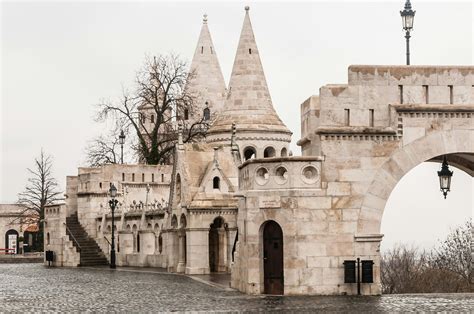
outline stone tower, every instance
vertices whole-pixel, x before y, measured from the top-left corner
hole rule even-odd
[[[191,63],[190,72],[193,77],[187,87],[189,91],[197,97],[197,103],[193,112],[188,115],[189,120],[199,121],[204,116],[207,120],[212,121],[216,116],[222,110],[224,103],[226,91],[226,87],[214,45],[213,44],[207,22],[207,15],[204,15],[202,27],[195,52]]]
[[[207,139],[208,143],[225,144],[230,143],[232,132],[232,124],[236,123],[237,133],[236,141],[239,146],[240,152],[244,160],[255,158],[281,156],[286,156],[292,133],[287,128],[274,110],[266,81],[249,15],[249,8],[245,7],[246,12],[232,72],[226,101],[222,113],[218,115],[208,132]]]

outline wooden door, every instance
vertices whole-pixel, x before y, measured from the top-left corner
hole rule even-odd
[[[264,294],[284,295],[284,281],[283,258],[283,237],[282,230],[277,223],[273,221],[270,221],[265,224],[263,233],[264,249]]]

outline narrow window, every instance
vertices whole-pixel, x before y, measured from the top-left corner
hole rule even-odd
[[[184,120],[188,120],[189,118],[189,113],[188,109],[185,109],[184,112]]]
[[[154,173],[152,173],[151,177],[151,181],[154,182]]]
[[[136,181],[135,180],[135,175],[133,172],[132,177],[132,182]]]
[[[209,108],[205,108],[203,111],[204,120],[206,121],[210,120],[210,112]]]
[[[201,54],[203,54],[204,48],[202,45],[201,50]]]
[[[400,104],[403,104],[404,103],[403,94],[403,85],[400,85],[398,86],[399,90],[399,94]]]
[[[214,177],[213,180],[213,189],[220,189],[220,178],[218,177]]]
[[[210,50],[211,54],[213,54],[213,49],[211,45]]]
[[[449,90],[450,104],[453,104],[454,103],[453,90],[453,85],[449,85]]]
[[[47,245],[50,245],[50,234],[48,231],[47,236]]]
[[[250,47],[249,50],[249,54],[252,54],[252,51]]]
[[[137,252],[140,252],[140,234],[137,233],[136,239],[137,243]]]
[[[162,252],[163,243],[161,234],[160,233],[158,240],[159,253],[161,254]]]
[[[122,181],[125,181],[125,173],[122,173]]]
[[[369,109],[369,125],[370,127],[374,127],[374,109]]]
[[[99,185],[99,189],[102,189],[102,183],[100,181]]]
[[[345,123],[344,121],[345,125],[345,126],[349,126],[350,124],[350,109],[344,109],[345,115]]]
[[[142,182],[145,182],[145,175],[146,174],[142,173]]]
[[[425,104],[428,104],[429,102],[429,92],[428,85],[423,85],[423,90],[425,102]]]
[[[152,116],[150,117],[151,123],[155,123],[155,119],[154,115],[150,115]]]
[[[161,182],[164,182],[164,174],[161,174]]]

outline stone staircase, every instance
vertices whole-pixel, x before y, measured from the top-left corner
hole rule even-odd
[[[89,237],[87,233],[84,229],[79,222],[78,218],[77,213],[66,218],[66,225],[67,227],[66,232],[73,243],[77,250],[80,254],[80,266],[86,266],[109,265],[108,261],[104,254],[98,245],[93,239]]]

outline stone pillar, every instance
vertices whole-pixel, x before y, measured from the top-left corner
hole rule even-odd
[[[234,246],[235,238],[237,234],[237,228],[228,228],[227,231],[227,239],[228,237],[227,244],[227,264],[226,264],[228,268],[227,269],[229,273],[233,262],[232,259],[232,253]]]
[[[116,253],[117,258],[117,262],[116,260],[117,265],[122,266],[127,266],[126,255],[128,254],[132,254],[133,252],[133,233],[129,231],[121,230],[122,231],[118,231],[118,244],[120,248],[120,251]]]
[[[218,229],[218,236],[219,240],[218,249],[219,247],[218,256],[218,262],[217,271],[220,272],[226,272],[227,270],[227,233],[223,226],[222,227]]]
[[[176,272],[177,265],[178,261],[178,239],[177,230],[171,229],[173,230],[167,230],[163,232],[162,231],[164,246],[165,244],[165,249],[167,256],[167,270],[170,272]]]
[[[187,231],[187,253],[186,274],[210,274],[209,263],[209,228],[188,228]]]
[[[143,255],[147,255],[154,254],[155,250],[155,235],[153,231],[151,230],[141,230],[140,232],[139,230],[140,238],[140,253]]]
[[[185,272],[186,264],[186,234],[184,230],[180,230],[178,233],[179,243],[179,249],[178,253],[179,255],[177,267],[176,272],[180,273],[181,272]]]

